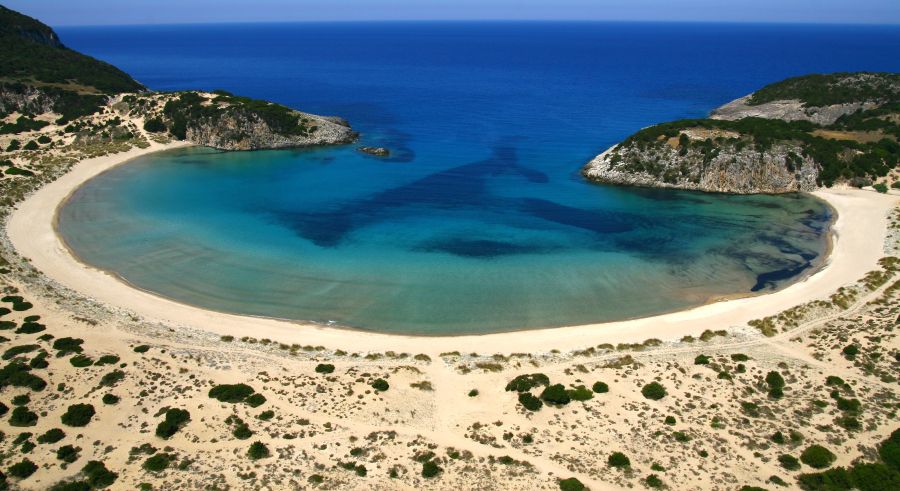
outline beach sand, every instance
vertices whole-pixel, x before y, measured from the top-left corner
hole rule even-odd
[[[829,203],[837,212],[831,254],[823,268],[806,279],[771,294],[721,301],[683,311],[639,319],[598,324],[480,335],[423,337],[385,334],[216,312],[176,302],[129,286],[114,275],[83,264],[70,253],[54,230],[56,210],[75,189],[90,178],[136,157],[156,151],[180,147],[183,142],[149,147],[83,161],[63,177],[39,190],[18,206],[8,223],[8,235],[14,247],[38,269],[61,284],[100,302],[123,308],[143,317],[177,325],[200,327],[222,335],[243,336],[249,333],[290,343],[296,342],[376,351],[395,350],[435,354],[448,351],[487,351],[501,353],[544,351],[551,349],[568,350],[604,343],[640,342],[650,338],[673,340],[689,335],[695,336],[711,326],[722,328],[745,325],[748,321],[768,316],[802,303],[827,297],[840,287],[859,279],[861,275],[877,267],[877,262],[883,255],[882,245],[887,228],[887,213],[899,202],[896,196],[854,189],[827,189],[813,193]]]

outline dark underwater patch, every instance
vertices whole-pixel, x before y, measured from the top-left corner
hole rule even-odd
[[[811,266],[811,263],[808,261],[795,266],[779,269],[763,273],[757,275],[756,283],[751,289],[752,292],[756,292],[768,287],[775,287],[777,283],[794,277],[798,275]]]
[[[524,198],[519,201],[521,211],[532,216],[560,224],[579,228],[602,234],[626,232],[635,229],[634,218],[621,213],[592,211],[568,206],[541,199],[531,198]]]
[[[544,247],[518,244],[493,240],[465,239],[454,238],[446,240],[433,241],[415,248],[414,250],[428,252],[439,252],[446,253],[461,257],[487,259],[503,256],[523,254],[533,254],[546,252],[550,249]]]

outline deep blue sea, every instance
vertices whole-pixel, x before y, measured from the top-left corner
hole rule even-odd
[[[114,272],[136,286],[182,301],[216,310],[311,321],[396,333],[461,334],[590,323],[650,315],[697,305],[716,297],[776,289],[808,273],[822,261],[830,212],[822,202],[803,195],[748,197],[602,186],[586,183],[577,172],[587,160],[641,127],[671,119],[703,116],[715,107],[773,81],[805,73],[861,70],[900,71],[900,27],[857,26],[619,23],[469,23],[423,22],[108,27],[58,28],[64,44],[119,66],[154,90],[217,89],[275,101],[313,113],[344,116],[362,134],[359,145],[388,146],[393,157],[380,159],[359,154],[354,147],[227,153],[198,148],[149,156],[112,170],[87,183],[60,212],[59,230],[70,247],[86,262]]]

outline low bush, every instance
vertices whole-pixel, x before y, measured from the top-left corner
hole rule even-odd
[[[225,384],[216,386],[209,390],[208,396],[221,402],[232,403],[238,403],[243,402],[256,391],[248,385],[240,383],[242,384]]]
[[[665,397],[667,394],[665,387],[660,384],[656,382],[651,383],[646,385],[642,388],[641,392],[644,397],[651,400],[659,400]]]
[[[442,472],[442,468],[433,460],[428,461],[423,463],[421,475],[425,478],[432,478],[436,476]]]
[[[811,445],[804,450],[801,454],[800,459],[803,463],[817,469],[821,469],[829,467],[836,459],[836,456],[826,448],[820,445]]]
[[[10,467],[8,471],[9,475],[21,479],[26,479],[36,472],[38,468],[33,462],[26,458]]]
[[[24,406],[14,408],[8,421],[11,426],[18,427],[25,427],[36,426],[38,419],[38,415]]]
[[[583,491],[587,488],[576,478],[572,477],[572,478],[563,479],[559,480],[558,484],[561,491]]]
[[[518,396],[519,403],[529,411],[536,411],[540,410],[543,405],[542,401],[538,398],[533,395],[529,392],[521,392]]]
[[[619,468],[626,467],[630,466],[630,459],[624,454],[620,452],[613,452],[608,458],[608,465],[612,467]]]
[[[334,365],[330,364],[318,364],[315,368],[315,373],[328,374],[333,373],[335,369]]]
[[[166,453],[158,453],[149,457],[143,462],[142,467],[147,471],[156,473],[161,472],[168,468],[170,464],[175,458],[173,455]]]
[[[545,387],[540,396],[541,400],[549,404],[560,405],[566,405],[572,400],[568,392],[562,384],[554,384]]]
[[[56,455],[57,459],[67,463],[71,463],[76,461],[79,458],[81,449],[79,447],[75,447],[71,445],[65,445],[56,450]]]
[[[84,474],[91,489],[99,489],[109,487],[116,481],[118,474],[107,469],[104,463],[97,461],[89,461],[82,470],[83,475]]]
[[[797,470],[801,467],[800,462],[796,457],[787,454],[783,454],[778,457],[779,464],[784,468],[792,471]]]
[[[64,431],[58,428],[54,428],[47,431],[43,434],[37,437],[37,442],[41,444],[49,444],[56,443],[66,437]]]
[[[533,388],[540,386],[546,386],[550,383],[549,378],[545,374],[539,373],[532,374],[526,374],[517,376],[508,383],[505,388],[506,391],[510,391],[525,392],[529,391]]]
[[[107,405],[112,405],[117,404],[120,400],[121,399],[117,396],[112,394],[106,393],[108,394],[104,394],[102,398],[102,402]]]
[[[389,385],[387,381],[383,379],[378,378],[369,385],[377,391],[383,392],[389,390]]]
[[[581,385],[567,391],[568,394],[571,399],[577,401],[584,401],[589,400],[593,398],[593,392],[582,385]]]
[[[74,404],[69,406],[66,412],[62,415],[61,420],[64,425],[75,427],[83,427],[90,423],[93,417],[96,413],[92,404]]]
[[[269,457],[270,456],[270,452],[267,446],[259,441],[255,441],[257,442],[252,443],[248,450],[247,455],[251,460],[257,460]]]
[[[183,409],[171,408],[166,411],[164,420],[158,424],[155,433],[159,438],[167,439],[174,435],[190,421],[190,415],[188,411]]]
[[[598,381],[593,384],[592,389],[595,393],[605,393],[609,392],[609,385],[603,382]]]

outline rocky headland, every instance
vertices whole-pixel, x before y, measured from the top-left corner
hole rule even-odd
[[[675,121],[645,128],[590,161],[581,171],[589,181],[613,184],[746,194],[810,191],[842,181],[860,185],[876,183],[885,191],[900,158],[900,73],[838,73],[793,78],[773,84],[715,109],[708,118]]]

